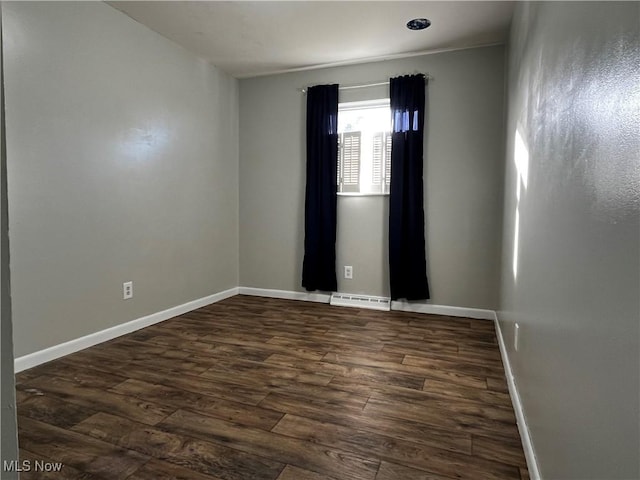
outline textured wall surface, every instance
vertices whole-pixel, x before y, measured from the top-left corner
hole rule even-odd
[[[501,309],[499,316],[543,478],[550,479],[639,479],[640,426],[639,403],[640,242],[640,4],[603,2],[544,2],[518,5],[512,28],[509,58],[509,85]],[[514,323],[520,324],[519,349],[514,351]]]
[[[196,299],[238,286],[238,92],[237,81],[105,4],[98,2],[17,2],[4,5],[4,19],[8,175],[15,354],[20,356]],[[134,298],[122,301],[122,283],[133,280]]]
[[[5,461],[9,462],[18,459],[18,451],[14,370],[13,343],[11,311],[8,228],[8,208],[7,195],[5,139],[4,134],[5,118],[2,95],[0,99],[0,149],[0,307],[1,313],[0,336],[0,467],[0,477],[4,480],[18,479],[18,472],[4,472],[2,467]],[[2,78],[2,62],[0,62],[0,78]],[[0,5],[0,21],[3,14]],[[0,49],[3,41],[0,37]],[[3,85],[0,86],[3,94]]]
[[[501,46],[444,53],[398,60],[240,80],[240,279],[243,286],[300,291],[304,236],[305,149],[305,98],[299,89],[305,86],[324,83],[353,84],[379,82],[401,74],[424,72],[434,77],[428,86],[425,149],[425,205],[428,272],[432,290],[432,303],[465,307],[495,308],[498,302],[504,145],[503,128],[504,50]],[[384,197],[340,197],[338,201],[338,273],[341,278],[343,265],[354,265],[354,280],[339,279],[338,288],[343,292],[388,295],[387,238],[388,199]],[[340,101],[348,100],[342,91]]]

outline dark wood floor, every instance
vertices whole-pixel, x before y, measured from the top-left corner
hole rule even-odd
[[[378,312],[303,302],[238,296],[32,369],[17,375],[19,440],[22,460],[63,462],[62,473],[23,473],[22,478],[163,480],[167,479],[362,480],[527,479],[528,475],[492,322],[397,312]]]

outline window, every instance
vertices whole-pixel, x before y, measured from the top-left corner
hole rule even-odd
[[[338,120],[339,146],[338,153],[338,193],[347,194],[389,194],[391,167],[391,117],[389,99],[381,100],[339,103]]]

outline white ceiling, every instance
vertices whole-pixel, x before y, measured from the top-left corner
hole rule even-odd
[[[210,61],[231,75],[242,78],[298,69],[375,60],[436,50],[460,48],[506,42],[514,4],[509,1],[229,1],[110,1],[109,4],[157,32]],[[410,31],[405,26],[407,21],[417,17],[425,17],[431,20],[432,26],[422,31]]]

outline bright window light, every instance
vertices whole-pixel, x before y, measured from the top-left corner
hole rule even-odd
[[[391,119],[389,98],[379,100],[343,103],[339,104],[338,121],[339,142],[338,167],[338,193],[357,195],[380,194],[389,194],[391,172]]]

